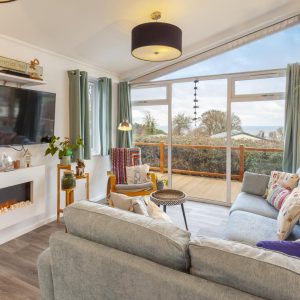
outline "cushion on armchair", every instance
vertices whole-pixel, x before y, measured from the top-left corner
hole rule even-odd
[[[116,187],[116,192],[124,192],[128,191],[135,192],[141,191],[150,190],[153,188],[153,183],[151,182],[145,182],[147,183],[137,184],[117,184]]]
[[[141,149],[139,148],[112,148],[111,151],[111,155],[112,171],[115,176],[116,176],[116,180],[117,184],[126,184],[127,182],[126,170],[126,166],[133,166],[140,165],[141,163]]]

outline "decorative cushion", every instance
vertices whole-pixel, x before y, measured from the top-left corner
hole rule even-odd
[[[279,212],[277,220],[277,225],[278,229],[277,232],[277,236],[279,240],[285,240],[289,235],[293,229],[293,228],[298,221],[300,217],[300,188],[295,188],[292,192],[286,199],[283,204]]]
[[[132,201],[133,206],[133,210],[135,213],[147,216],[149,216],[148,210],[147,209],[147,205],[145,203],[144,199],[140,199],[136,198]]]
[[[166,221],[172,223],[172,222],[168,215],[164,212],[153,202],[149,199],[145,199],[145,202],[147,206],[147,210],[150,217],[154,219]]]
[[[261,241],[257,243],[256,246],[262,248],[276,251],[284,253],[288,255],[298,257],[300,258],[300,243],[296,241]]]
[[[287,189],[292,190],[296,187],[297,187],[299,179],[299,175],[297,174],[290,173],[277,171],[272,171],[271,174],[270,180],[268,186],[268,188],[264,196],[266,198],[268,194],[268,189],[274,184],[278,184]]]
[[[127,182],[126,170],[126,166],[131,166],[140,165],[141,163],[141,149],[139,148],[112,148],[111,151],[112,173],[116,176],[116,183],[119,184],[126,184]]]
[[[150,166],[146,164],[143,165],[127,167],[126,166],[127,179],[127,183],[130,184],[142,184],[147,182],[148,180],[147,174],[148,174]]]
[[[126,195],[122,194],[115,193],[111,193],[110,196],[110,206],[124,210],[147,216],[149,216],[147,209],[147,207],[142,197],[130,197]]]
[[[133,211],[133,203],[134,198],[123,194],[115,193],[111,192],[113,193],[110,193],[110,203],[111,203],[113,207],[128,211]]]
[[[289,196],[291,192],[291,191],[285,188],[278,184],[272,184],[268,190],[267,201],[269,203],[278,210],[280,210],[281,207],[288,195]]]
[[[242,182],[241,192],[244,192],[250,194],[259,196],[263,196],[264,195],[270,179],[270,176],[262,174],[253,173],[245,171],[247,172],[244,173],[243,184]]]

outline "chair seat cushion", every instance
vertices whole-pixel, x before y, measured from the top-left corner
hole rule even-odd
[[[147,183],[135,184],[117,184],[116,186],[116,190],[117,192],[126,191],[140,191],[151,190],[153,186],[152,182],[145,182]]]
[[[250,194],[243,192],[241,192],[237,197],[230,210],[230,214],[235,211],[244,211],[263,216],[274,219],[277,219],[278,213],[278,211],[263,198],[263,197]]]

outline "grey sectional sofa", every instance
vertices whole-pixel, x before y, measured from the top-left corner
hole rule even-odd
[[[42,298],[46,300],[55,299],[59,300],[94,299],[136,300],[221,299],[239,300],[248,299],[299,299],[300,289],[299,279],[300,271],[300,260],[285,255],[230,241],[206,237],[190,238],[190,233],[177,227],[173,224],[98,204],[84,201],[68,206],[63,212],[68,233],[56,232],[50,239],[50,247],[41,254],[38,261],[38,273]]]
[[[277,221],[278,211],[266,201],[263,196],[267,188],[270,176],[265,175],[245,172],[241,193],[238,195],[230,210],[229,220],[226,227],[225,234],[225,238],[229,240],[242,242],[251,245],[255,246],[257,242],[264,240],[277,240],[276,234],[277,228]],[[295,240],[300,239],[300,225],[297,224],[288,239],[291,240]]]

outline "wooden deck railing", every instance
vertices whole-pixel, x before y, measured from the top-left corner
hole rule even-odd
[[[232,175],[232,179],[242,181],[243,179],[245,168],[245,151],[252,152],[283,152],[283,150],[278,148],[266,148],[246,147],[243,145],[239,145],[239,147],[231,147],[232,150],[239,151],[239,175]],[[154,147],[158,147],[160,155],[160,162],[159,167],[151,167],[150,169],[154,171],[158,171],[162,173],[167,172],[167,168],[165,166],[165,149],[169,146],[164,142],[154,143],[136,142],[135,145],[139,147],[143,146]],[[198,175],[210,177],[219,177],[223,178],[226,177],[226,174],[222,173],[205,172],[201,171],[186,170],[176,169],[172,169],[172,173],[184,174],[191,175]],[[202,145],[175,144],[171,147],[176,148],[200,149],[211,150],[227,150],[226,146]]]

